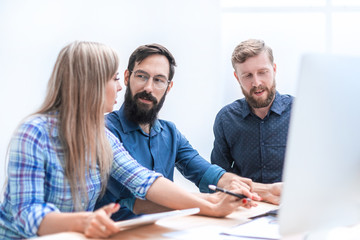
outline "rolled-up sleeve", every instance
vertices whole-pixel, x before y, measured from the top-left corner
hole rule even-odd
[[[136,197],[145,200],[147,192],[156,179],[162,176],[162,174],[152,171],[140,165],[126,150],[121,142],[108,130],[106,130],[108,138],[112,147],[114,156],[113,167],[112,166],[111,176],[128,188],[134,195]]]
[[[200,191],[203,192],[207,193],[212,192],[208,187],[208,185],[217,185],[217,184],[219,180],[226,171],[220,167],[216,165],[211,165],[205,173],[202,178],[200,182],[199,187]]]

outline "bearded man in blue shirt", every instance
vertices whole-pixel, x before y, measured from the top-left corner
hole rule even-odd
[[[134,159],[147,168],[163,174],[168,179],[173,180],[175,166],[183,176],[198,186],[201,192],[209,193],[208,185],[212,184],[221,187],[236,186],[245,191],[255,192],[254,183],[249,179],[240,177],[232,173],[227,173],[223,168],[211,164],[203,158],[199,154],[190,144],[187,139],[183,136],[172,122],[158,119],[157,117],[167,94],[171,89],[173,85],[172,79],[174,74],[176,64],[173,56],[166,48],[158,44],[151,44],[138,47],[130,56],[127,69],[124,74],[124,82],[127,87],[124,102],[120,109],[111,113],[106,116],[107,127],[124,145]],[[104,197],[97,202],[96,209],[111,202],[120,202],[121,209],[111,217],[115,220],[122,220],[132,218],[137,214],[158,212],[168,210],[149,201],[136,199],[121,183],[110,177]],[[272,194],[260,196],[254,194],[256,200],[263,199],[272,202]],[[209,200],[217,198],[217,194],[202,194],[201,196]],[[274,186],[262,184],[260,188],[268,190]]]
[[[215,137],[214,146],[211,156],[211,162],[220,166],[227,171],[249,178],[256,182],[265,183],[277,183],[281,189],[282,176],[286,145],[293,97],[289,95],[282,95],[276,91],[276,83],[275,79],[276,71],[276,66],[271,48],[266,45],[263,40],[249,39],[239,44],[235,49],[232,55],[232,63],[234,70],[234,75],[240,85],[245,98],[240,99],[226,106],[220,110],[216,117],[213,129]]]

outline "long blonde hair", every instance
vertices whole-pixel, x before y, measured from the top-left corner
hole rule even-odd
[[[59,54],[49,81],[46,97],[41,107],[37,113],[46,114],[52,112],[57,112],[59,119],[59,134],[64,150],[65,165],[64,167],[66,176],[71,188],[71,192],[74,202],[75,209],[81,209],[80,201],[88,201],[86,186],[85,175],[91,171],[95,171],[96,165],[99,165],[102,183],[101,189],[101,193],[104,193],[113,158],[111,147],[105,133],[104,115],[105,103],[105,85],[113,76],[117,71],[119,63],[118,57],[114,50],[102,44],[93,42],[73,42],[63,48]]]

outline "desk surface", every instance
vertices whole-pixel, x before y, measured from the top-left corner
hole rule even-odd
[[[230,227],[249,221],[249,217],[264,213],[270,210],[278,208],[278,206],[260,202],[258,206],[251,209],[240,208],[225,218],[217,218],[198,216],[195,215],[164,220],[160,220],[153,224],[123,231],[109,238],[110,239],[116,239],[137,240],[141,239],[162,240],[166,240],[171,239],[164,236],[165,234],[188,229],[191,228],[196,228],[209,226]],[[349,227],[343,227],[337,228],[330,232],[327,239],[330,240],[336,240],[340,239],[345,240],[350,240],[359,239],[360,233],[360,224]],[[71,232],[66,233],[62,233],[49,235],[37,238],[34,239],[38,240],[53,240],[62,239],[82,240],[87,239],[83,234]],[[305,236],[301,235],[294,236],[283,238],[283,240],[303,240]]]
[[[176,217],[178,218],[160,220],[153,224],[149,225],[122,231],[117,234],[112,236],[110,239],[125,239],[129,240],[148,239],[164,240],[169,238],[163,236],[163,234],[197,227],[210,226],[231,227],[249,221],[249,217],[264,213],[270,210],[278,208],[278,206],[260,202],[258,206],[250,209],[240,208],[231,214],[224,218],[216,218],[193,215],[194,216]],[[83,234],[75,233],[60,233],[37,238],[38,240],[59,239],[86,239]]]

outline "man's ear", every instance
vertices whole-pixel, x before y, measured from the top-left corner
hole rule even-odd
[[[128,83],[130,75],[130,71],[126,69],[124,73],[124,85],[128,87]]]
[[[234,75],[237,80],[238,80],[238,77],[236,71],[234,71]]]
[[[273,67],[274,75],[276,75],[277,66],[274,62]]]
[[[234,71],[234,75],[239,84],[241,85],[240,79],[236,72],[237,71]]]
[[[173,81],[170,81],[169,85],[167,89],[167,93],[169,93],[173,85]]]

